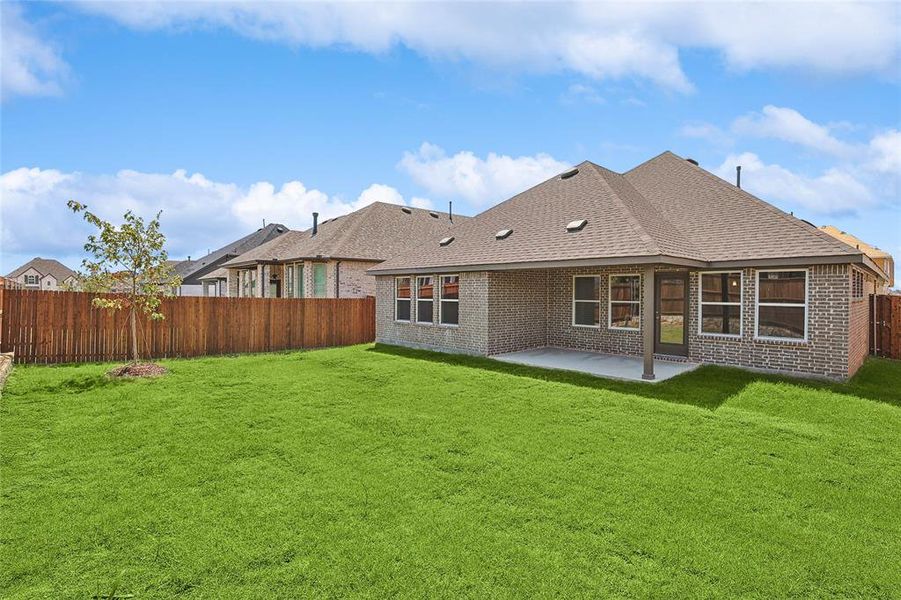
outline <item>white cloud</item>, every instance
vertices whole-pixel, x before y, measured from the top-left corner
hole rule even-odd
[[[871,156],[868,166],[872,169],[876,171],[892,175],[896,179],[901,176],[901,142],[901,131],[893,129],[879,134],[872,138],[869,144],[869,149]]]
[[[766,164],[754,153],[748,152],[736,155],[729,155],[715,171],[720,177],[733,182],[736,165],[742,165],[742,187],[762,199],[784,205],[789,204],[822,214],[851,213],[875,205],[875,200],[868,187],[854,176],[850,171],[837,168],[830,168],[819,175],[811,177],[799,174],[777,164]]]
[[[852,150],[851,146],[839,140],[832,135],[828,127],[813,122],[794,109],[768,105],[759,113],[753,113],[740,117],[733,122],[732,129],[737,133],[757,137],[773,138],[807,147],[822,152],[838,156],[848,156]]]
[[[0,57],[0,95],[4,100],[16,96],[41,96],[56,95],[61,92],[61,81],[67,77],[68,67],[54,48],[23,18],[21,6],[8,2],[3,2],[0,6]]]
[[[686,92],[693,89],[680,64],[679,53],[683,48],[718,51],[729,68],[740,70],[764,68],[792,68],[829,74],[870,73],[894,74],[899,53],[897,41],[899,13],[892,4],[784,3],[528,3],[524,4],[422,3],[185,3],[82,2],[82,9],[109,17],[126,26],[144,30],[163,29],[177,31],[198,27],[222,27],[255,39],[318,48],[332,46],[372,53],[384,53],[400,45],[435,60],[465,60],[491,67],[536,72],[574,72],[593,79],[643,78],[671,91]]]
[[[443,149],[425,141],[417,152],[405,152],[398,167],[433,195],[445,198],[462,198],[477,206],[484,206],[503,200],[567,169],[570,165],[543,153],[532,156],[515,157],[490,153],[483,159],[468,151],[462,151],[449,157]]]
[[[325,219],[347,213],[377,201],[405,204],[403,196],[393,187],[375,183],[349,202],[308,187],[299,181],[289,181],[278,188],[269,182],[258,182],[246,187],[211,180],[198,173],[190,174],[183,170],[168,174],[145,173],[126,169],[113,175],[93,175],[76,172],[66,173],[51,169],[19,168],[0,175],[0,218],[4,258],[14,255],[72,256],[80,254],[90,228],[65,207],[68,199],[76,199],[101,216],[115,222],[129,209],[144,216],[151,216],[162,209],[162,226],[168,240],[168,251],[172,257],[198,256],[244,235],[266,222],[280,222],[292,228],[309,227],[312,212],[316,211]],[[415,198],[410,203],[416,206],[428,205],[427,199]]]

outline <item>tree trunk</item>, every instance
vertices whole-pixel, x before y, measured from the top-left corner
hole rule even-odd
[[[138,344],[137,339],[136,318],[136,314],[135,307],[131,305],[130,312],[130,325],[132,341],[132,362],[137,363],[138,361]]]

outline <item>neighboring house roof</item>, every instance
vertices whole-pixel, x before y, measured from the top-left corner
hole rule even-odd
[[[827,259],[849,263],[862,253],[672,153],[666,152],[621,175],[587,161],[580,164],[576,169],[554,177],[507,200],[454,228],[452,242],[442,246],[437,236],[370,269],[371,273],[404,273],[431,269],[524,268],[582,261],[586,263],[661,262],[700,266],[712,266],[778,259]],[[585,228],[575,232],[566,231],[568,223],[586,218]],[[496,239],[496,233],[509,228],[514,232],[504,239]]]
[[[457,224],[466,222],[469,218],[455,215],[452,222],[448,214],[380,202],[376,202],[354,212],[319,223],[316,235],[310,229],[303,231],[291,231],[280,237],[245,253],[225,263],[225,267],[249,266],[261,262],[324,258],[378,262],[427,238],[444,233]]]
[[[849,245],[857,248],[862,251],[871,258],[892,258],[892,255],[887,252],[869,244],[860,239],[855,236],[830,225],[826,225],[819,228],[822,231],[840,240]]]
[[[223,262],[240,255],[269,241],[276,239],[289,231],[286,226],[278,223],[272,223],[246,236],[228,244],[196,260],[187,260],[179,262],[174,267],[177,274],[182,278],[183,282],[199,281],[201,277],[219,267]]]
[[[6,277],[10,279],[15,278],[32,268],[43,276],[52,275],[59,283],[64,282],[67,278],[76,276],[75,272],[70,269],[58,261],[53,259],[45,259],[36,257],[8,274]]]
[[[206,281],[206,280],[227,279],[228,275],[228,272],[226,268],[220,268],[211,272],[200,277],[199,279]]]
[[[871,245],[858,238],[855,236],[830,225],[826,225],[819,228],[822,231],[861,251],[876,263],[881,269],[879,276],[890,286],[894,284],[894,261],[891,254],[877,247]]]

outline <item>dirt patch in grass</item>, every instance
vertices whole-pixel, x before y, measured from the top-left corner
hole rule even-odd
[[[169,371],[164,367],[154,363],[132,363],[112,369],[106,373],[110,377],[160,377]]]

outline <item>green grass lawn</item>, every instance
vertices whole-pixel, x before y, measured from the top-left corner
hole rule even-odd
[[[901,364],[872,359],[849,384],[824,384],[768,377],[708,366],[659,384],[625,383],[488,361],[381,347],[359,346],[333,350],[165,362],[172,373],[158,380],[109,381],[103,365],[15,368],[0,401],[0,596],[42,598],[133,594],[135,598],[168,597],[443,596],[760,597],[824,597],[899,598],[901,586]]]

